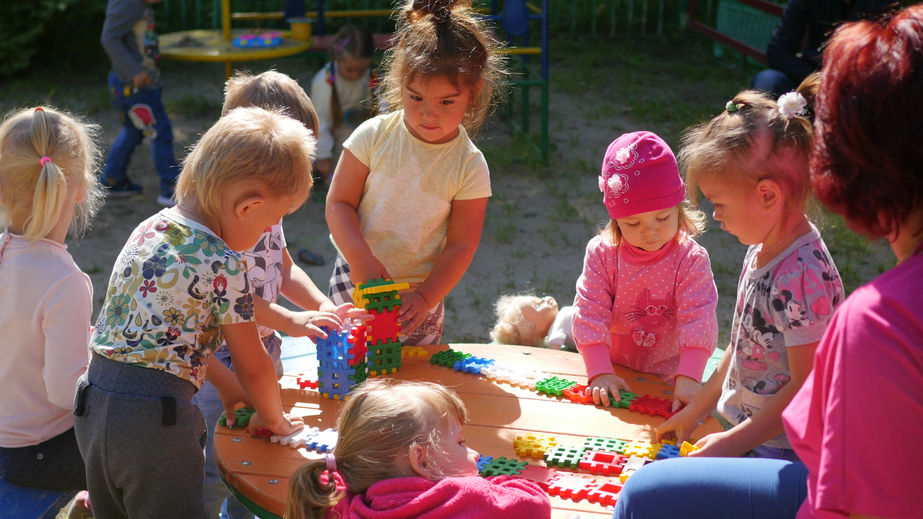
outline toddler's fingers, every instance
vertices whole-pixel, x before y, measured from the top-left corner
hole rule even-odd
[[[309,337],[325,339],[328,337],[328,334],[319,327],[313,324],[306,324],[304,327],[304,336]]]

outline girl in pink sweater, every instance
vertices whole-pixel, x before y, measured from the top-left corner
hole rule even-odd
[[[350,397],[341,411],[337,424],[339,437],[334,451],[324,459],[307,462],[292,476],[285,519],[300,519],[334,517],[346,519],[375,518],[379,519],[502,518],[550,518],[550,501],[539,485],[527,480],[506,476],[483,478],[477,476],[477,453],[465,445],[462,428],[467,419],[465,406],[452,391],[440,385],[422,382],[400,382],[389,379],[372,379],[363,383]]]
[[[595,403],[609,406],[611,394],[618,400],[619,390],[631,391],[629,385],[613,371],[612,363],[655,374],[674,384],[674,409],[696,396],[706,363],[717,344],[717,295],[707,251],[692,239],[704,229],[704,213],[689,208],[685,200],[685,190],[674,155],[668,145],[654,133],[641,131],[622,135],[610,144],[603,160],[599,184],[611,221],[587,246],[582,275],[578,278],[575,302],[574,339],[586,365],[588,380],[587,395],[593,397]]]

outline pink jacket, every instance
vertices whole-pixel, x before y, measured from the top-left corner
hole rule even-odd
[[[574,339],[585,363],[589,380],[603,373],[614,373],[612,362],[639,371],[657,374],[670,383],[680,374],[700,381],[706,363],[717,344],[717,294],[707,251],[684,233],[679,241],[671,241],[658,251],[649,252],[624,243],[617,247],[601,235],[593,238],[587,245],[583,271],[578,281],[575,302]]]
[[[328,513],[328,518],[359,519],[434,519],[505,518],[516,519],[525,518],[534,519],[549,518],[551,513],[549,498],[538,484],[524,479],[507,476],[489,478],[471,477],[451,477],[436,481],[418,477],[393,478],[374,483],[364,494],[348,495]]]

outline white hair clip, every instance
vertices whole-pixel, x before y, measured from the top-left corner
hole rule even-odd
[[[792,91],[783,95],[778,100],[778,109],[781,115],[786,118],[789,118],[797,116],[802,116],[806,113],[807,101],[801,93]]]

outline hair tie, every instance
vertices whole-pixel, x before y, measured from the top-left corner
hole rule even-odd
[[[725,108],[727,112],[732,113],[737,112],[740,108],[741,107],[732,100],[731,100],[726,103],[726,104]]]
[[[52,161],[52,159],[50,157],[46,156],[42,156],[40,159],[40,163],[41,167],[44,167],[47,163]]]
[[[325,453],[325,457],[326,467],[328,471],[332,472],[336,472],[337,470],[336,462],[335,457],[333,453],[327,452],[329,453]]]
[[[794,91],[785,94],[780,97],[777,102],[778,106],[778,110],[781,115],[786,118],[791,118],[797,116],[803,116],[806,114],[807,106],[807,102],[802,94]]]
[[[41,107],[36,107],[34,110],[34,112],[44,112],[43,108]]]

